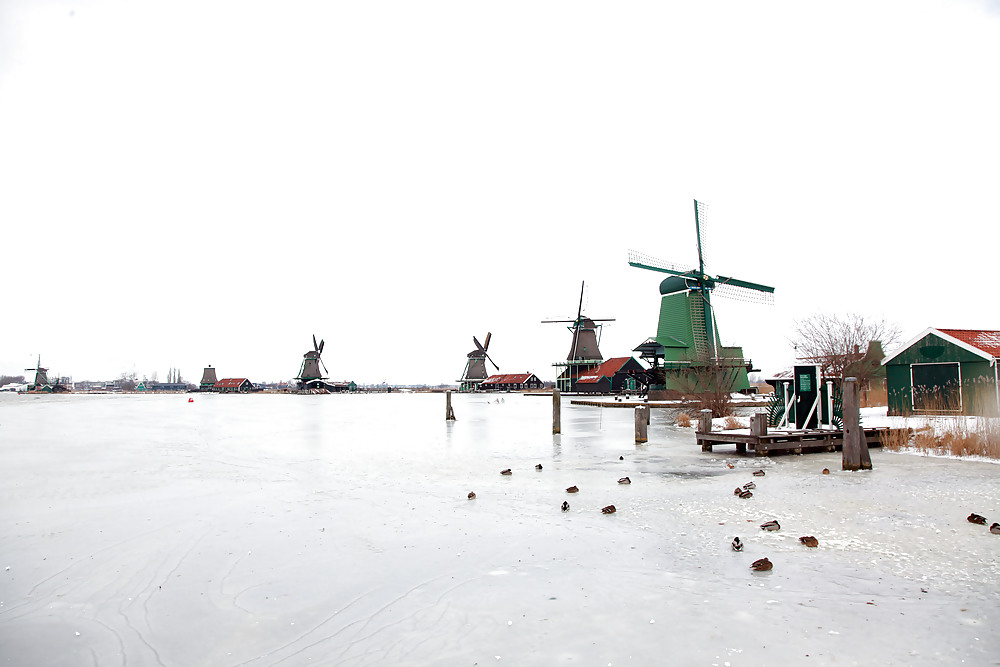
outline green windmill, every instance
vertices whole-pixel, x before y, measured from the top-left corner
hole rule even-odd
[[[662,385],[652,387],[686,392],[711,389],[705,384],[720,381],[722,377],[734,392],[749,388],[747,373],[749,365],[744,359],[742,348],[721,346],[711,298],[713,294],[749,301],[769,303],[773,300],[774,287],[720,275],[712,276],[705,273],[706,217],[704,204],[694,200],[698,258],[697,268],[689,269],[629,250],[629,266],[670,274],[659,285],[661,304],[656,338],[637,348],[663,379]],[[707,369],[713,372],[705,376],[700,371]]]

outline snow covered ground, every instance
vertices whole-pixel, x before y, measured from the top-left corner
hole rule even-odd
[[[1000,664],[1000,537],[965,520],[970,511],[1000,522],[1000,469],[996,464],[872,451],[874,471],[841,473],[839,453],[757,459],[699,451],[691,430],[675,427],[671,410],[653,410],[649,444],[634,446],[632,410],[563,405],[563,435],[551,436],[551,401],[536,397],[454,396],[458,422],[445,423],[443,395],[311,396],[149,396],[12,396],[0,396],[0,663],[16,665],[122,664],[135,665],[883,665]],[[748,565],[766,555],[775,565],[771,572],[754,573]],[[732,489],[754,480],[754,498],[740,500]],[[782,530],[766,534],[758,525],[774,518]],[[801,535],[817,536],[818,549],[799,544]],[[740,554],[729,549],[735,535],[747,544]]]

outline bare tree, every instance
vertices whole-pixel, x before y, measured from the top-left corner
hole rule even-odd
[[[824,374],[830,377],[857,377],[860,382],[867,383],[877,371],[882,358],[882,347],[891,347],[899,342],[900,332],[898,325],[888,322],[884,318],[876,320],[866,319],[858,314],[848,314],[842,317],[825,314],[818,314],[795,322],[795,335],[790,341],[796,348],[797,357],[820,365]]]

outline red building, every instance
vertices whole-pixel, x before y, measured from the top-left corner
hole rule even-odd
[[[520,374],[509,374],[493,375],[482,381],[479,385],[479,391],[519,391],[529,389],[540,389],[543,383],[532,373],[522,373]]]

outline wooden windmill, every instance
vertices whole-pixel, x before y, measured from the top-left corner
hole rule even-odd
[[[40,354],[35,368],[27,368],[26,371],[35,371],[35,376],[33,384],[29,385],[28,390],[31,391],[51,391],[53,388],[49,381],[47,374],[48,369],[41,367],[40,362]]]
[[[557,379],[557,388],[561,391],[574,391],[576,381],[583,371],[596,367],[604,360],[599,348],[600,333],[603,325],[597,323],[614,321],[614,318],[592,318],[582,315],[582,305],[585,282],[582,282],[577,317],[571,320],[546,320],[541,323],[566,323],[571,325],[567,328],[573,333],[573,337],[569,353],[565,362],[555,362],[553,366],[566,368]]]
[[[773,300],[774,287],[720,275],[711,276],[705,272],[706,218],[704,205],[694,200],[698,261],[697,268],[686,268],[629,250],[629,265],[636,267],[669,274],[659,285],[661,300],[659,319],[655,342],[658,347],[653,357],[654,365],[662,360],[664,375],[664,389],[691,391],[691,375],[704,368],[727,369],[731,372],[721,374],[732,384],[731,390],[737,391],[749,388],[747,373],[750,364],[744,360],[742,349],[738,347],[725,347],[720,344],[712,299],[713,291],[719,296],[769,303]],[[703,390],[711,387],[699,386]]]
[[[317,345],[315,335],[312,336],[314,348],[303,355],[303,360],[298,374],[295,378],[299,389],[326,389],[326,375],[327,371],[325,365],[322,361],[321,357],[325,341],[321,340]],[[319,372],[322,365],[323,373]]]
[[[467,360],[460,383],[460,391],[475,391],[482,382],[488,378],[487,360],[499,372],[499,368],[489,356],[487,351],[491,340],[491,332],[488,332],[485,341],[482,345],[474,335],[473,340],[476,348],[467,354]]]

